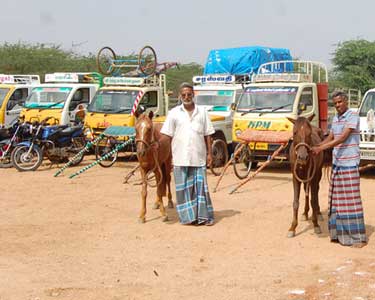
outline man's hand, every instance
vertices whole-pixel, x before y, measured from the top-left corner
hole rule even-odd
[[[207,154],[207,163],[206,161],[207,167],[210,167],[212,163],[212,155],[209,151]]]
[[[318,155],[321,151],[323,151],[322,147],[320,146],[314,146],[313,148],[312,146],[312,151],[314,155]]]

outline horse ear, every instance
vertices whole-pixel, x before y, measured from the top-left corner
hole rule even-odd
[[[288,117],[286,117],[291,123],[295,124],[296,120],[292,118]]]
[[[151,111],[150,110],[149,115],[150,120],[152,120],[152,119],[154,115],[153,111]]]
[[[312,115],[307,118],[309,122],[311,122],[315,116],[314,112]]]

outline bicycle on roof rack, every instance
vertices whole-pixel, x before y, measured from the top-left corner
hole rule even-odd
[[[150,46],[144,46],[140,51],[138,55],[134,58],[117,58],[117,56],[113,49],[107,46],[105,46],[99,50],[96,59],[97,66],[100,73],[104,75],[114,75],[118,74],[121,69],[126,68],[134,68],[142,74],[148,76],[154,74],[157,66],[157,59],[155,50]]]

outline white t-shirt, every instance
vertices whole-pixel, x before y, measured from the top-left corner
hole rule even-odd
[[[162,133],[172,137],[172,148],[173,164],[176,166],[189,166],[200,167],[206,165],[206,146],[204,137],[213,134],[215,131],[206,110],[202,107],[196,105],[191,117],[188,112],[184,109],[183,104],[172,109],[168,114],[165,122],[161,130]]]

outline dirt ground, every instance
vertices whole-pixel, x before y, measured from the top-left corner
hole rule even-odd
[[[295,238],[286,238],[292,215],[292,188],[291,175],[286,165],[274,164],[231,196],[227,193],[238,181],[230,169],[216,193],[212,193],[217,177],[208,175],[215,211],[216,221],[214,226],[184,226],[179,224],[175,210],[168,209],[170,222],[162,223],[159,211],[151,209],[156,194],[154,189],[149,189],[147,220],[145,224],[138,224],[141,186],[136,185],[138,174],[127,184],[122,184],[124,176],[137,163],[121,161],[106,169],[97,166],[72,179],[68,176],[93,161],[88,158],[78,167],[67,169],[62,176],[54,177],[57,167],[42,166],[37,172],[21,173],[13,169],[0,170],[2,187],[0,197],[0,300],[33,300],[54,299],[58,300],[125,299],[375,299],[375,239],[373,235],[375,223],[374,171],[369,171],[361,176],[361,186],[369,245],[359,250],[330,243],[327,230],[327,205],[328,183],[326,177],[321,182],[320,201],[325,220],[321,222],[322,234],[314,235],[311,221],[300,221]]]

